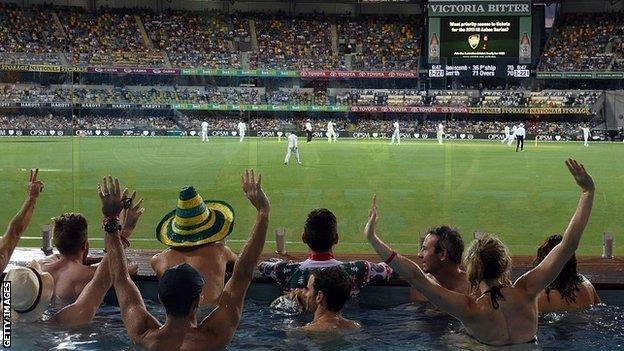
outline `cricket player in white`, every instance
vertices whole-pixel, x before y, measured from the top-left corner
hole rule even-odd
[[[590,129],[585,125],[584,127],[581,127],[581,129],[583,132],[584,146],[587,147],[588,145],[588,141],[590,133]]]
[[[444,131],[444,125],[441,123],[440,122],[438,126],[437,135],[438,143],[441,144],[443,143]]]
[[[287,165],[289,161],[291,154],[291,152],[295,154],[297,161],[298,164],[301,165],[300,158],[298,150],[298,137],[294,134],[296,133],[291,133],[288,137],[288,147],[286,156],[284,162],[285,165]]]
[[[397,121],[393,122],[394,130],[390,144],[394,144],[396,139],[396,144],[399,145],[400,145],[400,137],[399,122]]]
[[[518,128],[516,125],[513,125],[511,132],[507,141],[508,142],[508,146],[511,146],[516,136],[516,132]]]
[[[333,138],[333,142],[337,142],[336,141],[337,136],[334,129],[334,125],[332,121],[330,120],[327,125],[327,132],[328,142],[332,142],[332,138]]]
[[[208,141],[208,123],[205,121],[204,120],[201,124],[201,130],[202,142],[204,142]]]
[[[508,141],[508,140],[510,136],[510,129],[508,125],[505,125],[504,131],[505,137],[501,142],[501,143],[505,143],[504,142]]]
[[[238,124],[237,126],[240,138],[239,142],[240,141],[241,143],[244,139],[246,130],[246,124],[241,120]]]

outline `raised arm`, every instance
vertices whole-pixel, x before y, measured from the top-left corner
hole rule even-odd
[[[9,224],[5,234],[0,239],[0,272],[4,270],[8,264],[13,253],[22,235],[28,227],[38,198],[40,193],[43,189],[44,183],[37,179],[38,169],[30,170],[30,173],[27,197],[18,213],[13,218]]]
[[[75,302],[65,307],[52,316],[49,322],[67,326],[78,326],[87,324],[92,320],[111,285],[111,281],[109,267],[109,259],[106,255],[97,267],[95,274],[90,282],[84,288]]]
[[[432,303],[442,310],[462,320],[469,318],[473,310],[474,304],[473,300],[467,296],[447,289],[434,282],[429,279],[418,265],[409,259],[404,257],[393,250],[376,235],[375,228],[377,217],[377,205],[376,196],[373,196],[372,204],[367,223],[364,230],[364,236],[382,259],[396,272],[403,278],[409,282],[412,287],[417,289],[421,293]]]
[[[581,237],[589,219],[593,203],[595,187],[592,177],[588,174],[583,165],[572,159],[567,159],[565,163],[576,182],[581,189],[581,196],[575,212],[567,228],[564,233],[562,241],[550,251],[544,260],[537,266],[516,280],[515,286],[526,290],[529,296],[534,297],[536,296],[551,283],[555,280],[564,266],[572,256],[578,247]]]
[[[204,331],[213,335],[221,340],[220,344],[225,345],[231,340],[238,326],[243,307],[244,298],[251,281],[265,242],[269,219],[270,203],[261,186],[261,175],[256,179],[253,170],[245,172],[242,178],[242,187],[245,194],[253,206],[257,209],[256,220],[248,240],[241,252],[234,266],[232,277],[225,286],[216,310],[202,321],[200,328]]]
[[[51,318],[51,322],[68,326],[77,326],[89,323],[93,318],[97,310],[102,302],[112,283],[109,265],[110,258],[106,255],[101,261],[97,268],[94,276],[81,293],[76,301],[72,304],[67,306],[58,312]],[[135,204],[132,203],[136,195],[135,191],[130,200],[130,197],[121,213],[122,233],[126,238],[130,237],[133,232],[139,218],[142,214],[144,210],[141,206],[143,201],[141,200]],[[122,198],[126,198],[127,188],[122,194]]]
[[[117,230],[110,233],[106,233],[105,243],[109,260],[109,270],[120,308],[122,317],[124,324],[133,343],[139,344],[147,331],[161,327],[159,322],[148,312],[138,289],[129,276],[125,253],[122,244],[122,239],[121,230]],[[110,177],[103,179],[103,186],[98,185],[100,198],[102,201],[102,211],[105,221],[112,220],[118,220],[120,214],[123,207],[118,179],[114,180]],[[138,211],[143,212],[142,207]]]

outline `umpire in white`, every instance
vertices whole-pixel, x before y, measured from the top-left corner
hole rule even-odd
[[[517,129],[515,133],[517,141],[516,153],[519,149],[523,152],[524,141],[526,133],[525,131],[524,124],[521,123]]]

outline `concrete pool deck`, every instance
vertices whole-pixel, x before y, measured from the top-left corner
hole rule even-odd
[[[624,258],[606,259],[594,256],[583,256],[577,258],[579,272],[584,275],[599,289],[613,289],[624,290]],[[128,258],[139,265],[138,275],[134,278],[138,281],[156,281],[156,276],[150,266],[150,258],[161,250],[135,250],[129,249],[126,254]],[[22,266],[33,260],[38,260],[45,257],[41,249],[33,248],[17,248],[12,256],[7,270],[14,266]],[[513,256],[512,278],[514,279],[532,268],[532,262],[535,256]],[[376,254],[365,253],[363,254],[336,254],[336,259],[344,261],[355,260],[367,260],[375,262],[381,261]],[[307,258],[307,253],[289,253],[285,255],[279,255],[275,253],[264,253],[261,259],[265,260],[273,257],[292,260],[303,260]],[[403,279],[396,279],[385,285],[398,286],[409,286]],[[257,272],[253,283],[271,283],[270,279],[264,278]],[[104,255],[103,251],[95,249],[90,252],[91,257],[100,257]],[[418,262],[417,255],[406,255],[411,259]]]

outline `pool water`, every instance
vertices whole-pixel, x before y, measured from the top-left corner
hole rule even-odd
[[[346,317],[360,321],[364,327],[361,331],[342,336],[304,336],[291,333],[290,329],[304,325],[311,320],[311,316],[289,317],[269,311],[267,302],[247,301],[240,326],[228,350],[235,350],[594,350],[624,350],[624,291],[600,291],[605,304],[584,311],[571,313],[550,313],[539,318],[538,345],[519,345],[511,347],[490,347],[479,344],[465,334],[460,323],[452,318],[435,314],[424,305],[416,304],[407,304],[387,309],[362,309],[350,306],[343,312]],[[90,326],[74,329],[65,329],[43,324],[13,324],[13,342],[11,350],[126,350],[133,349],[116,306],[103,306]],[[163,322],[164,309],[156,303],[148,302],[148,309]]]

